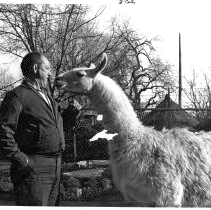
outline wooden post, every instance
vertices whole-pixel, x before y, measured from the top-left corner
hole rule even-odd
[[[76,145],[77,147],[76,142],[76,136],[75,125],[72,130],[73,132],[73,142],[74,156],[75,161],[77,157],[77,149]]]
[[[181,37],[179,32],[179,105],[182,109],[181,93],[182,95],[182,67],[181,52]]]

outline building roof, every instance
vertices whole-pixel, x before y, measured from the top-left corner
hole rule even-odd
[[[165,126],[165,128],[170,129],[174,127],[187,127],[191,130],[195,130],[196,126],[198,126],[198,122],[196,118],[184,110],[176,103],[171,99],[169,94],[166,94],[165,98],[161,103],[157,105],[157,107],[153,110],[146,116],[145,116],[143,120],[143,124],[147,126],[153,126],[158,130],[162,130]]]

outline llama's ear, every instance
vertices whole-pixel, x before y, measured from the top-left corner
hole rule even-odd
[[[103,53],[101,60],[94,70],[96,75],[98,73],[102,71],[103,71],[107,63],[107,57],[106,53]]]

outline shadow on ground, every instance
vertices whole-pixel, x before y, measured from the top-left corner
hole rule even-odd
[[[98,197],[91,201],[60,201],[59,207],[60,206],[82,206],[86,207],[90,206],[99,207],[133,207],[140,206],[133,203],[128,203],[124,201],[120,193],[111,193],[110,195],[108,194],[102,195]],[[0,206],[15,206],[15,201],[14,196],[10,193],[0,193]]]

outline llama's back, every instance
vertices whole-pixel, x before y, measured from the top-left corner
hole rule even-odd
[[[111,158],[115,165],[123,170],[123,166],[126,170],[121,172],[124,176],[129,176],[123,179],[129,184],[134,183],[135,187],[144,180],[145,184],[154,191],[155,201],[159,196],[166,197],[170,196],[169,191],[174,192],[176,187],[180,185],[183,189],[184,194],[183,199],[183,206],[205,206],[210,205],[211,187],[210,175],[211,169],[211,143],[209,139],[211,139],[211,134],[197,135],[185,129],[175,129],[159,132],[151,128],[146,127],[144,133],[136,133],[137,129],[133,134],[126,136],[119,136],[119,138],[127,138],[128,142],[127,145],[122,144],[118,139],[111,143],[110,148],[111,153]],[[122,185],[127,183],[120,183],[121,178],[121,174],[118,174],[119,178],[117,178],[117,185]]]
[[[184,199],[188,205],[186,206],[211,206],[211,132],[207,133],[202,132],[199,135],[184,129],[177,129],[175,132],[175,139],[180,143],[177,145],[181,145],[176,153],[180,154],[176,159],[175,166],[176,170],[180,172],[181,180],[184,187]]]

